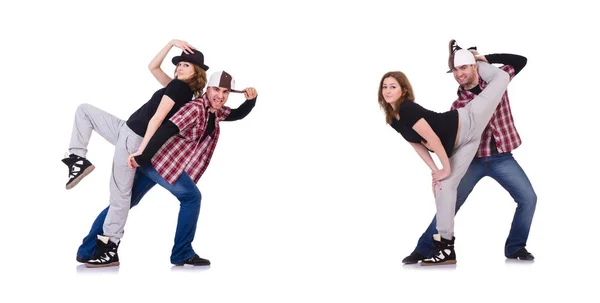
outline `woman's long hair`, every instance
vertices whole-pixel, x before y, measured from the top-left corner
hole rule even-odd
[[[198,98],[202,96],[203,90],[207,83],[207,78],[206,71],[197,65],[192,63],[195,72],[193,76],[190,78],[182,81],[189,85],[189,86],[193,92],[194,98]]]
[[[405,101],[410,100],[414,100],[414,95],[412,87],[408,79],[405,74],[399,71],[392,71],[384,74],[380,82],[378,93],[378,102],[380,106],[385,113],[386,119],[386,124],[391,124],[392,120],[395,116],[397,112],[399,105]],[[393,77],[398,82],[403,93],[399,99],[394,102],[394,107],[390,104],[386,102],[383,96],[382,92],[382,88],[384,80],[389,77]],[[393,110],[395,106],[396,110]]]

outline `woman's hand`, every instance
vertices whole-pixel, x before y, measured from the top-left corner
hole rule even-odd
[[[438,181],[432,181],[432,188],[433,194],[435,199],[436,195],[436,194],[435,190],[436,186],[440,189],[438,190],[442,190],[442,187],[440,182]]]
[[[442,171],[444,170],[439,170],[435,169],[437,170],[432,171],[432,190],[434,195],[434,199],[436,197],[436,193],[435,190],[436,186],[440,189],[438,190],[442,190],[441,180],[435,179],[437,178],[443,174]],[[444,178],[447,177],[446,175]]]
[[[195,47],[191,45],[187,42],[182,40],[173,39],[171,42],[171,45],[179,48],[182,49],[183,52],[187,54],[192,54],[194,49],[196,49]]]
[[[441,181],[448,177],[450,174],[450,170],[445,168],[443,168],[443,169],[435,171],[432,172],[432,181]]]

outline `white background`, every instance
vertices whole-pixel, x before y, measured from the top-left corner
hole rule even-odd
[[[210,1],[126,3],[122,1],[85,2],[73,1],[17,1],[0,3],[0,47],[2,167],[0,226],[2,294],[12,302],[52,299],[82,302],[148,300],[159,301],[187,299],[203,302],[396,302],[418,301],[531,302],[552,298],[577,302],[594,301],[598,256],[597,138],[599,48],[597,12],[585,1],[549,1],[535,5],[522,1],[390,1],[332,2],[326,1],[260,2]],[[75,108],[82,102],[91,103],[125,120],[160,87],[146,68],[153,56],[172,38],[184,39],[204,52],[209,72],[225,69],[237,79],[238,87],[256,86],[259,96],[255,109],[245,120],[222,125],[221,138],[210,166],[198,185],[204,197],[194,246],[196,251],[214,263],[209,269],[171,267],[169,260],[179,202],[161,187],[155,187],[131,213],[119,253],[122,265],[118,268],[90,270],[75,262],[75,252],[99,211],[108,205],[108,184],[113,147],[97,135],[91,141],[88,156],[98,169],[73,190],[66,191],[67,170],[60,160],[68,147]],[[454,37],[464,48],[476,44],[482,54],[504,52],[526,55],[529,63],[508,87],[516,125],[525,143],[513,153],[531,180],[538,195],[538,204],[527,248],[537,257],[534,263],[508,262],[502,252],[516,205],[506,191],[490,179],[481,180],[456,219],[458,266],[430,269],[401,265],[401,259],[410,253],[435,212],[428,169],[400,135],[386,125],[376,95],[381,76],[392,69],[407,73],[420,103],[433,111],[446,111],[456,96],[457,83],[447,71],[447,42]],[[162,67],[169,74],[174,69],[169,59],[180,52],[173,48]],[[232,94],[227,105],[237,108],[244,98]]]

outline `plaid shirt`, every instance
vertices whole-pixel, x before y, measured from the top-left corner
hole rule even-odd
[[[174,123],[180,130],[179,134],[172,137],[159,149],[151,161],[153,166],[164,179],[171,184],[174,184],[184,171],[197,183],[208,166],[218,140],[220,131],[219,122],[227,118],[231,110],[229,107],[224,106],[216,112],[215,127],[213,135],[209,135],[201,143],[200,141],[206,129],[209,118],[209,102],[205,94],[202,98],[190,101],[171,117],[170,121]]]
[[[501,153],[510,152],[518,147],[522,142],[520,137],[515,127],[507,92],[505,92],[500,103],[496,109],[489,123],[483,132],[480,145],[476,154],[476,158],[488,157],[492,155],[492,138],[494,138],[498,152]],[[467,90],[458,89],[458,99],[451,105],[451,110],[462,108],[475,98],[475,94]],[[509,65],[505,65],[500,68],[509,74],[511,80],[515,75],[515,71],[513,67]],[[483,89],[488,85],[480,77],[479,82],[479,86]]]

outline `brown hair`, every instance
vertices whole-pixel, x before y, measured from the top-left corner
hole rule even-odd
[[[412,87],[408,79],[405,74],[399,71],[392,71],[384,74],[380,82],[378,93],[378,102],[380,106],[385,113],[386,119],[386,123],[391,124],[392,120],[397,112],[398,106],[405,101],[410,100],[414,100],[414,95]],[[392,77],[398,81],[403,93],[399,100],[394,102],[394,107],[396,107],[396,112],[391,104],[387,103],[384,98],[382,92],[382,88],[384,80],[390,77]]]
[[[206,71],[197,65],[196,64],[192,64],[193,68],[194,67],[195,74],[190,78],[182,81],[189,85],[189,86],[193,92],[194,96],[194,98],[197,98],[201,96],[205,87],[207,83],[207,78]]]

